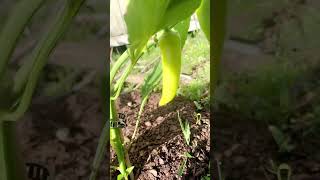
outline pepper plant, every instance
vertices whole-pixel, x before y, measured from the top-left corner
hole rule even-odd
[[[139,125],[140,117],[144,107],[150,94],[162,79],[162,95],[158,106],[164,106],[173,100],[176,94],[179,84],[182,60],[181,55],[184,44],[186,40],[189,27],[190,18],[192,14],[196,13],[201,27],[210,43],[210,33],[213,33],[213,64],[212,73],[212,84],[214,88],[218,78],[220,61],[225,33],[226,0],[159,0],[155,1],[151,0],[129,0],[125,17],[129,40],[129,44],[128,48],[115,62],[112,66],[110,72],[110,99],[109,103],[110,123],[113,125],[118,123],[117,111],[115,103],[121,92],[125,81],[134,68],[139,59],[148,48],[158,43],[160,48],[162,63],[156,63],[152,72],[146,77],[141,89],[141,94],[142,100],[138,117],[132,139],[134,141]],[[93,165],[93,170],[89,180],[94,180],[96,176],[98,167],[99,167],[104,155],[105,148],[108,142],[106,133],[110,133],[110,143],[117,156],[119,174],[117,179],[134,179],[132,172],[134,167],[130,162],[127,151],[130,146],[125,146],[121,128],[114,126],[110,127],[108,123],[104,129],[100,139],[99,144]],[[210,22],[210,1],[212,4],[214,17]],[[213,32],[210,32],[210,24],[212,22]],[[115,81],[117,73],[122,74]],[[155,42],[153,37],[161,37]]]
[[[0,34],[0,180],[22,180],[26,179],[26,174],[24,169],[24,165],[19,157],[19,153],[16,146],[15,131],[15,123],[22,117],[29,107],[41,72],[46,64],[51,53],[65,32],[85,0],[70,0],[62,1],[63,5],[58,13],[56,18],[44,34],[35,47],[24,64],[15,72],[9,68],[9,63],[14,50],[18,43],[19,38],[21,38],[22,33],[31,20],[34,15],[40,7],[46,3],[46,0],[20,0],[15,5]]]
[[[209,0],[174,0],[129,0],[125,16],[125,20],[127,27],[129,42],[128,48],[115,62],[112,66],[110,72],[110,100],[109,104],[110,110],[110,123],[114,125],[118,121],[115,103],[121,92],[125,81],[134,68],[140,58],[147,49],[157,43],[152,37],[160,37],[158,42],[161,54],[162,63],[155,65],[154,69],[151,74],[147,76],[142,88],[142,102],[135,131],[133,137],[134,139],[139,123],[140,115],[149,95],[162,79],[162,96],[159,105],[164,106],[173,100],[176,94],[179,84],[182,60],[181,55],[184,44],[186,40],[189,27],[190,18],[192,14],[197,13],[201,20],[200,23],[209,40],[210,9],[205,5],[210,4]],[[133,179],[132,172],[133,168],[128,157],[127,148],[124,143],[121,128],[113,126],[109,128],[110,138],[110,143],[117,156],[119,173],[118,179]],[[101,162],[102,152],[98,149],[95,160],[94,166],[98,166],[99,162]],[[100,144],[108,142],[102,138],[106,137],[102,135],[99,147],[105,147]],[[122,73],[119,78],[115,81],[116,73]],[[95,172],[93,172],[91,180],[95,178]]]

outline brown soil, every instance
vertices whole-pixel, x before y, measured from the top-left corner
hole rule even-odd
[[[101,110],[101,98],[96,88],[84,88],[81,92],[48,104],[39,106],[33,105],[30,111],[18,124],[18,129],[22,152],[26,162],[39,164],[48,169],[51,177],[56,180],[87,180],[91,171],[91,165],[97,146],[98,141],[103,124],[103,116]],[[106,179],[106,174],[103,170],[105,169],[102,164],[99,180]]]
[[[194,158],[188,159],[186,171],[181,179],[200,179],[200,177],[206,175],[208,172],[210,145],[209,112],[201,112],[202,116],[201,125],[196,125],[196,121],[193,114],[196,110],[196,108],[192,101],[178,97],[171,103],[164,107],[159,107],[158,104],[160,98],[159,94],[151,96],[146,106],[142,117],[139,131],[129,151],[130,161],[134,167],[134,172],[136,179],[144,180],[161,179],[179,179],[178,174],[179,167],[182,160],[182,156],[185,152],[189,152]],[[140,97],[138,92],[132,92],[121,97],[117,104],[119,113],[125,114],[127,118],[127,127],[123,129],[125,139],[131,139],[140,105]],[[177,111],[180,111],[180,117],[184,120],[189,120],[191,127],[191,136],[190,147],[186,145],[177,116]],[[115,156],[113,152],[111,158],[115,161]]]

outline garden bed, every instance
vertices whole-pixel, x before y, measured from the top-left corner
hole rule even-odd
[[[202,116],[201,124],[197,125],[193,114],[196,110],[194,103],[181,97],[177,97],[173,102],[163,107],[158,106],[160,95],[155,93],[150,98],[148,103],[141,118],[141,123],[137,137],[133,142],[129,152],[130,161],[134,167],[135,178],[143,180],[162,179],[178,179],[178,169],[183,160],[182,156],[185,152],[189,152],[194,158],[188,159],[186,170],[187,173],[183,175],[183,178],[192,179],[198,179],[203,176],[207,175],[208,171],[210,146],[209,111],[201,112]],[[125,141],[130,139],[133,133],[141,100],[138,92],[131,92],[121,96],[117,104],[119,112],[126,115],[127,123],[127,127],[123,130]],[[186,145],[177,116],[178,110],[182,119],[189,121],[191,129],[191,136],[190,147]],[[111,151],[111,158],[115,164],[115,155]]]

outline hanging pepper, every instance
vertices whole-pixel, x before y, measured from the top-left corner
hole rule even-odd
[[[160,106],[166,105],[168,103],[173,100],[176,95],[179,84],[181,68],[181,41],[179,33],[175,31],[169,30],[165,30],[165,31],[160,38],[159,42],[160,52],[161,50],[162,66],[162,71],[163,69],[162,76],[162,95],[161,99],[159,103]]]

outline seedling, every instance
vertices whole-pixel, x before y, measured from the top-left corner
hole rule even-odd
[[[201,125],[201,118],[202,118],[200,113],[198,113],[194,112],[194,115],[196,122],[197,125]]]
[[[190,138],[191,134],[189,121],[187,120],[183,121],[180,116],[179,111],[177,111],[179,123],[180,123],[180,126],[182,130],[184,137],[185,140],[187,145],[190,145]]]
[[[291,152],[295,147],[294,145],[290,143],[291,140],[289,136],[283,133],[280,129],[275,126],[271,126],[270,124],[269,129],[274,139],[278,146],[279,150],[279,152]]]
[[[187,152],[186,151],[183,155],[183,160],[178,169],[178,176],[180,177],[184,174],[186,167],[186,165],[188,158],[192,158],[194,157]]]
[[[284,163],[283,163],[278,166],[275,164],[273,160],[270,160],[270,167],[266,169],[268,170],[268,171],[277,177],[277,180],[290,180],[292,175],[292,171],[290,166],[288,164]],[[285,178],[285,179],[282,178],[286,177]]]

